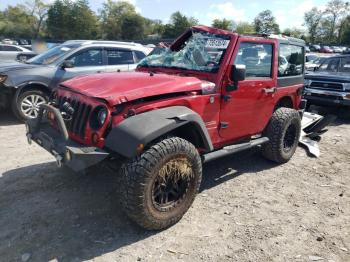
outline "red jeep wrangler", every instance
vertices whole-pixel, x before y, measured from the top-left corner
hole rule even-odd
[[[304,104],[301,98],[304,80],[304,42],[295,38],[264,36],[246,36],[235,33],[202,26],[195,26],[184,33],[170,47],[141,61],[135,73],[107,73],[78,77],[61,84],[52,95],[50,102],[42,106],[38,118],[27,122],[27,135],[29,142],[34,141],[54,155],[59,165],[64,164],[75,170],[85,169],[101,162],[114,163],[119,166],[117,175],[121,177],[121,196],[127,215],[141,226],[148,229],[160,229],[168,227],[179,221],[191,205],[200,186],[202,173],[202,163],[255,146],[261,146],[263,155],[270,160],[280,163],[287,162],[295,153],[301,130],[301,114]]]

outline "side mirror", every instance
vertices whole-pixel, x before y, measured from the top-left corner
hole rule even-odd
[[[232,81],[233,81],[233,85],[229,85],[226,87],[226,91],[232,91],[237,90],[238,86],[238,82],[245,80],[246,74],[246,66],[241,64],[237,64],[239,65],[233,65],[232,68],[230,76]]]
[[[69,68],[73,68],[74,67],[74,63],[70,60],[66,60],[62,63],[61,68],[64,69]]]

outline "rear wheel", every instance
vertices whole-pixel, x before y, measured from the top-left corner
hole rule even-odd
[[[48,99],[47,95],[42,91],[40,90],[33,89],[31,90],[25,91],[21,93],[18,97],[18,98],[13,100],[12,109],[15,116],[21,120],[26,120],[30,119],[35,118],[38,116],[40,106],[45,103],[47,103]]]
[[[271,140],[263,146],[263,156],[272,161],[279,163],[284,163],[289,161],[295,152],[299,141],[301,130],[301,122],[299,114],[296,110],[288,108],[278,108],[273,114],[267,127],[265,131],[265,135]]]
[[[123,178],[123,199],[122,203],[128,216],[139,225],[147,229],[153,230],[157,230],[169,227],[179,221],[189,208],[194,200],[200,185],[202,173],[201,159],[195,147],[190,143],[183,139],[175,137],[162,140],[131,161],[123,165],[121,169],[121,174]]]

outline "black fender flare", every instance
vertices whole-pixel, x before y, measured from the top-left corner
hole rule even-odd
[[[203,148],[208,152],[213,150],[213,146],[209,134],[201,117],[194,111],[184,106],[173,106],[143,113],[127,118],[111,130],[105,140],[105,147],[110,150],[128,158],[132,158],[138,155],[139,151],[137,149],[140,144],[146,145],[158,138],[165,135],[178,128],[190,123],[197,129],[198,133],[201,137]]]

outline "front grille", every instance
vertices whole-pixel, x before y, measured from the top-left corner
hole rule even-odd
[[[74,134],[78,135],[83,139],[84,139],[86,126],[92,109],[92,106],[86,104],[76,99],[67,97],[62,97],[62,96],[58,98],[58,102],[59,110],[62,111],[62,105],[66,102],[68,102],[74,110],[74,112],[71,120],[67,123],[66,123],[68,131]]]
[[[310,85],[310,87],[318,89],[328,90],[343,91],[343,87],[342,83],[326,82],[316,81],[312,81]]]

